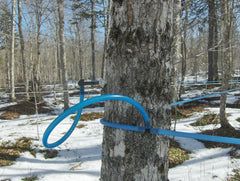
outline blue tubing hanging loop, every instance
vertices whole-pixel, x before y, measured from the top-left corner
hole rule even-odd
[[[240,138],[235,138],[216,136],[205,135],[199,134],[182,132],[167,130],[151,128],[150,121],[149,117],[147,113],[140,103],[139,103],[133,99],[126,96],[114,94],[105,95],[93,97],[88,99],[84,101],[84,85],[95,85],[100,83],[94,80],[95,81],[88,81],[80,80],[78,83],[80,87],[80,102],[77,104],[71,107],[67,110],[58,116],[48,127],[44,133],[42,141],[45,147],[50,148],[56,147],[63,143],[72,133],[75,128],[76,127],[81,116],[82,110],[85,107],[95,103],[104,101],[113,100],[117,100],[126,102],[131,104],[137,108],[143,116],[145,124],[145,127],[132,126],[128,125],[121,124],[108,122],[101,118],[100,122],[105,126],[120,129],[139,132],[164,135],[169,136],[174,136],[181,137],[190,138],[209,141],[220,142],[232,144],[240,144]],[[76,111],[77,113],[76,117],[72,125],[66,134],[61,138],[57,141],[52,143],[48,143],[48,139],[51,133],[57,125],[61,123],[65,118]],[[171,106],[182,104],[217,95],[233,91],[240,90],[240,87],[237,88],[212,94],[200,97],[177,102],[171,104]]]
[[[43,141],[43,145],[48,148],[53,148],[58,146],[64,142],[72,133],[76,126],[80,118],[81,114],[83,108],[92,104],[99,102],[111,100],[117,100],[126,102],[131,104],[137,108],[140,112],[144,118],[145,124],[144,130],[150,130],[151,126],[150,125],[150,120],[147,113],[143,107],[136,101],[126,96],[114,94],[98,96],[90,98],[84,101],[84,85],[92,85],[97,84],[96,81],[92,82],[85,82],[84,80],[80,80],[79,82],[80,88],[80,103],[77,104],[71,107],[58,116],[49,126],[44,133],[42,141]],[[51,133],[58,124],[62,122],[65,118],[76,111],[78,111],[75,119],[72,125],[66,134],[61,138],[57,141],[53,143],[48,143],[48,139]]]

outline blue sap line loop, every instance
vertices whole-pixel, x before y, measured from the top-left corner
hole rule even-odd
[[[117,100],[127,102],[131,104],[137,108],[139,110],[143,117],[145,122],[145,129],[150,129],[150,120],[147,113],[143,107],[136,101],[126,96],[113,94],[109,94],[111,95],[104,95],[91,98],[77,104],[71,107],[57,117],[49,126],[44,133],[43,138],[43,145],[48,148],[52,148],[57,146],[64,142],[71,134],[76,126],[80,117],[78,113],[71,127],[67,133],[61,138],[57,141],[53,143],[49,144],[47,141],[49,136],[55,127],[68,116],[73,113],[85,107],[95,103],[110,100]],[[78,119],[76,118],[79,117]]]
[[[82,109],[87,106],[95,103],[110,100],[117,100],[127,102],[131,104],[137,108],[143,116],[145,123],[145,127],[132,126],[115,123],[107,122],[102,119],[101,122],[103,125],[114,128],[127,130],[141,132],[149,132],[153,134],[158,134],[170,136],[175,136],[182,137],[191,138],[210,141],[220,142],[234,144],[240,144],[240,139],[236,138],[223,137],[217,136],[213,136],[191,133],[180,132],[174,131],[166,130],[151,128],[150,121],[147,113],[143,107],[136,101],[126,96],[113,94],[108,95],[104,95],[91,98],[84,101],[84,87],[80,85],[80,103],[73,106],[58,116],[49,126],[46,130],[43,136],[43,145],[48,148],[52,148],[57,146],[64,142],[72,133],[76,126],[81,115]],[[77,111],[78,111],[75,119],[72,125],[66,134],[56,142],[49,144],[47,141],[49,136],[55,127],[68,116]],[[182,104],[187,102],[191,102],[197,100],[233,91],[240,90],[240,87],[233,89],[212,94],[196,98],[186,100],[173,103],[171,103],[171,106]]]

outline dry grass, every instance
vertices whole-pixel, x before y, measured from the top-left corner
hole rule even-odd
[[[219,114],[206,114],[208,115],[204,115],[202,118],[195,122],[189,125],[194,126],[203,126],[211,124],[219,124],[220,122],[220,118]]]
[[[44,157],[45,159],[49,159],[57,157],[58,153],[58,151],[54,149],[44,149],[46,150],[41,150],[38,152],[43,153],[44,153]]]
[[[190,117],[193,113],[198,112],[203,112],[205,108],[202,106],[195,105],[195,106],[183,108],[185,107],[182,106],[176,110],[174,108],[172,111],[172,119],[182,119]]]
[[[80,120],[81,121],[90,121],[101,118],[105,115],[104,114],[103,112],[93,112],[89,113],[85,113],[81,115]],[[73,116],[70,118],[75,119],[76,116]]]
[[[175,142],[177,141],[172,140],[170,141],[169,158],[169,168],[171,168],[183,163],[184,162],[187,160],[189,160],[189,156],[190,152],[181,148],[179,144],[179,143]]]
[[[33,149],[31,149],[32,140],[31,138],[23,137],[16,141],[16,143],[6,142],[2,143],[0,146],[0,167],[4,166],[8,166],[12,165],[17,158],[19,158],[20,154],[21,153],[26,151],[30,151],[33,155],[34,153]]]

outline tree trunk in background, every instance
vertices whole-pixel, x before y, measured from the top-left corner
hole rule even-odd
[[[74,10],[73,8],[73,20],[74,20],[73,24],[74,28],[75,40],[76,47],[74,49],[76,61],[78,61],[77,64],[76,68],[78,76],[77,76],[79,80],[83,79],[83,53],[82,49],[81,34],[80,30],[81,20],[82,20],[81,18],[77,18],[76,13],[77,13],[75,8]],[[78,51],[78,55],[77,53]]]
[[[64,30],[64,21],[63,4],[63,0],[57,0],[58,5],[59,23],[59,34],[60,56],[61,63],[62,75],[62,80],[64,95],[64,110],[68,109],[69,107],[69,99],[68,88],[67,75],[66,62],[65,47]]]
[[[218,28],[218,22],[217,19],[214,23],[214,28],[215,26],[214,31],[215,31],[214,36],[215,45],[214,46],[214,60],[216,61],[213,61],[214,73],[213,80],[219,80],[218,71],[218,63],[219,59],[218,61],[219,57],[218,55],[219,53],[219,47],[218,30],[219,26]],[[215,11],[215,18],[218,19],[217,11]]]
[[[96,79],[96,75],[95,74],[96,72],[95,67],[96,69],[95,51],[95,37],[96,21],[96,16],[94,8],[95,8],[95,4],[94,0],[91,0],[91,13],[92,11],[91,18],[91,38],[92,54],[92,80],[95,80]]]
[[[109,16],[111,4],[112,2],[112,0],[108,0],[108,7],[106,7],[106,5],[105,0],[103,0],[104,12],[104,26],[105,30],[104,41],[104,47],[102,61],[101,74],[101,78],[104,79],[105,75],[105,71],[106,57],[107,51],[106,53],[108,41],[109,27],[110,16]]]
[[[77,49],[79,56],[79,60],[78,58],[79,64],[79,71],[80,69],[79,73],[80,75],[79,79],[83,79],[83,75],[82,60],[83,60],[82,55],[83,52],[82,51],[80,35],[80,30],[78,22],[75,24],[74,30],[75,28],[75,33],[77,45]]]
[[[221,4],[221,26],[222,50],[222,91],[228,90],[229,88],[229,80],[231,79],[232,67],[231,45],[232,31],[232,14],[230,6],[230,1],[226,0],[222,0],[220,4]],[[225,94],[221,94],[220,103],[220,120],[221,126],[222,128],[226,128],[231,127],[226,117],[226,111],[225,113],[226,105],[226,101],[227,95]],[[234,2],[235,1],[231,2],[234,3]]]
[[[30,99],[29,92],[29,82],[27,74],[27,68],[26,61],[24,53],[25,49],[25,45],[24,40],[22,29],[22,21],[21,8],[21,4],[20,0],[18,0],[18,26],[20,41],[20,48],[21,56],[23,67],[23,75],[25,87],[26,95],[26,99],[28,100]]]
[[[173,1],[155,0],[148,1],[146,0],[123,0],[112,2],[111,17],[111,28],[109,36],[107,67],[107,77],[106,94],[122,94],[130,97],[141,103],[148,113],[151,121],[152,128],[169,129],[171,120],[171,108],[170,104],[172,100],[171,89],[172,62],[171,53],[172,38]],[[168,157],[169,141],[166,136],[135,132],[106,127],[104,127],[102,152],[101,181],[159,181],[168,179]],[[144,121],[141,115],[134,107],[126,103],[119,101],[114,101],[105,103],[105,120],[112,122],[131,125],[144,126]]]
[[[185,18],[183,28],[182,46],[182,63],[181,70],[182,68],[181,73],[181,82],[182,84],[180,85],[179,98],[181,98],[181,94],[183,94],[185,92],[184,87],[184,83],[183,85],[185,78],[186,74],[186,70],[187,62],[186,64],[187,58],[187,49],[186,45],[187,37],[188,21],[189,8],[190,6],[191,1],[185,0],[184,4],[185,14]]]
[[[35,2],[35,9],[36,23],[37,27],[36,42],[36,56],[35,60],[33,64],[33,87],[34,95],[36,95],[37,101],[41,101],[42,99],[40,91],[40,58],[41,50],[40,52],[41,39],[40,35],[41,33],[42,19],[43,14],[42,13],[43,0],[40,0]]]
[[[59,41],[60,43],[59,36],[60,38],[59,31],[59,26],[57,21],[56,24],[56,53],[57,63],[56,61],[57,65],[57,76],[59,81],[63,84],[62,81],[62,66],[60,56],[60,47],[59,43],[60,45]]]
[[[173,21],[173,36],[174,36],[172,48],[172,57],[174,69],[174,71],[172,71],[174,75],[171,77],[178,77],[179,72],[177,71],[177,67],[178,63],[180,63],[182,59],[182,51],[181,47],[182,41],[182,24],[181,17],[182,11],[181,0],[174,0],[174,5],[173,10],[174,16]],[[172,102],[176,102],[179,98],[178,91],[178,83],[176,80],[172,80],[173,84],[172,90],[174,95]],[[175,106],[174,109],[176,108]]]
[[[103,9],[104,25],[104,30],[105,28],[104,37],[104,45],[103,50],[102,63],[101,72],[101,76],[102,80],[104,78],[105,70],[106,53],[107,39],[108,32],[107,21],[107,12],[106,8],[107,9],[105,0],[101,1],[103,2]]]
[[[209,0],[208,3],[208,22],[209,26],[208,39],[208,81],[214,81],[218,80],[218,63],[217,65],[218,59],[218,33],[217,28],[218,30],[217,21],[217,16],[215,0]]]
[[[10,79],[10,67],[9,62],[10,64],[9,59],[9,48],[10,47],[6,46],[5,56],[5,60],[6,70],[5,71],[7,76],[5,77],[7,77],[6,81],[6,85],[9,87],[7,87],[10,91],[10,84],[11,86]]]
[[[14,57],[15,50],[14,52],[15,46],[15,7],[16,5],[15,0],[12,0],[12,18],[11,22],[12,20],[11,39],[11,43],[10,60],[10,90],[11,94],[10,95],[10,99],[11,101],[15,101],[16,97],[15,96],[15,77],[14,73],[15,69],[15,55]]]

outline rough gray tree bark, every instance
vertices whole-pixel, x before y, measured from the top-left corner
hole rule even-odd
[[[65,0],[57,0],[58,7],[59,21],[59,39],[60,53],[60,57],[59,57],[61,61],[62,76],[62,80],[64,95],[64,110],[68,109],[69,107],[69,97],[68,90],[67,75],[66,62],[65,47],[64,30],[64,20],[63,5],[63,1]]]
[[[15,101],[16,97],[15,96],[15,74],[14,76],[15,70],[15,54],[14,56],[15,50],[14,52],[15,46],[15,10],[16,4],[15,0],[12,0],[12,18],[11,22],[12,20],[11,35],[11,43],[10,60],[10,90],[11,94],[10,95],[10,99],[11,101]]]
[[[171,88],[172,63],[171,52],[172,38],[173,0],[166,1],[162,0],[120,0],[112,2],[111,15],[111,26],[109,38],[107,65],[107,78],[106,93],[122,94],[130,97],[142,104],[148,113],[150,118],[152,127],[157,128],[166,129],[170,129],[170,119],[171,109],[170,102],[172,101]],[[142,133],[104,127],[104,136],[103,136],[101,177],[101,181],[156,181],[167,180],[168,176],[168,153],[169,141],[167,137],[160,135],[153,135],[149,133]],[[132,105],[118,101],[106,102],[104,119],[111,122],[131,125],[144,126],[144,122],[139,112]]]

